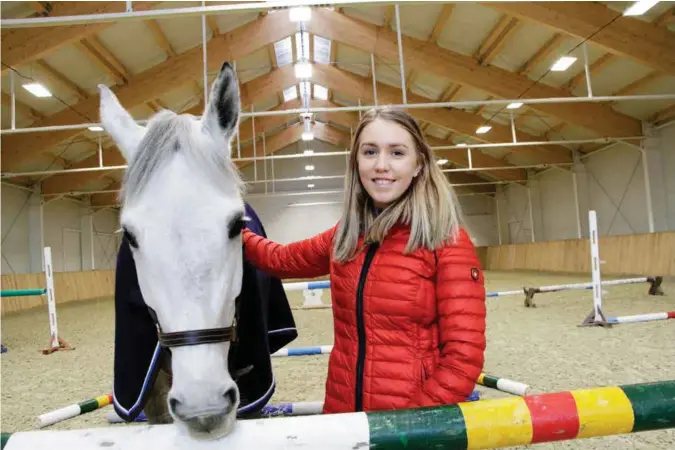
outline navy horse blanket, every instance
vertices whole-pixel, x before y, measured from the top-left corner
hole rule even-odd
[[[259,412],[269,401],[276,387],[270,355],[294,340],[297,336],[297,330],[288,300],[280,280],[263,273],[244,260],[242,290],[237,300],[236,314],[238,340],[231,345],[228,361],[229,369],[238,386],[241,398],[238,413],[241,418]],[[122,240],[117,257],[115,288],[115,326],[113,403],[115,411],[124,421],[133,421],[143,410],[162,363],[162,359],[170,349],[162,347],[158,342],[156,325],[140,291],[134,261],[128,242]],[[257,234],[267,236],[259,218],[251,206],[246,203],[247,227]]]

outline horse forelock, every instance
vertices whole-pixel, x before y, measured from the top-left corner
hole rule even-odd
[[[189,114],[178,115],[170,111],[160,111],[148,122],[147,131],[134,156],[128,163],[128,167],[123,180],[120,196],[123,203],[138,197],[155,175],[180,153],[191,167],[195,177],[209,180],[214,186],[228,195],[243,195],[244,183],[238,170],[230,158],[230,140],[224,143],[224,149],[221,139],[213,139],[201,132],[194,124],[195,118]]]

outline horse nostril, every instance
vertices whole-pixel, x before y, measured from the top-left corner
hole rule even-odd
[[[169,400],[169,405],[171,410],[175,415],[177,407],[182,403],[174,397],[170,397]]]
[[[225,391],[223,395],[226,400],[228,404],[226,412],[226,414],[228,413],[234,408],[237,401],[237,392],[235,387],[232,387]]]

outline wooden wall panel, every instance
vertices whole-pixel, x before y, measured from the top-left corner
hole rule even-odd
[[[639,234],[601,237],[599,241],[600,259],[606,262],[601,266],[601,273],[605,275],[620,276],[643,275],[675,277],[675,232],[661,232],[663,233]],[[550,272],[579,273],[590,274],[590,248],[588,239],[572,239],[568,240],[481,247],[478,254],[485,254],[484,266],[486,270],[520,270]]]

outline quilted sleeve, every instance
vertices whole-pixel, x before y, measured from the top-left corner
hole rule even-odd
[[[462,229],[458,241],[438,251],[438,260],[436,284],[436,298],[439,317],[439,332],[440,358],[437,366],[431,375],[411,398],[409,408],[448,404],[465,401],[471,394],[484,365],[486,314],[484,276],[474,247],[467,233]]]
[[[334,227],[313,237],[285,245],[280,244],[256,234],[248,229],[244,229],[242,234],[244,246],[245,256],[250,262],[263,271],[280,279],[297,278],[312,278],[329,274],[330,258],[332,247],[332,238],[336,227]]]

